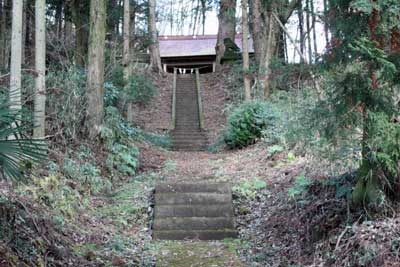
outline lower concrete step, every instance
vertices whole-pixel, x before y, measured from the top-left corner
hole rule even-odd
[[[178,139],[172,138],[172,145],[173,147],[177,146],[190,146],[194,145],[199,146],[204,146],[205,140],[203,139],[187,138],[189,139]]]
[[[158,193],[212,193],[231,194],[231,187],[229,183],[217,183],[177,183],[176,184],[170,183],[158,183],[155,188],[155,192]]]
[[[209,193],[195,193],[191,192],[189,193],[157,193],[155,196],[155,201],[156,205],[176,205],[199,204],[210,205],[221,204],[227,204],[231,203],[232,199],[231,194]]]
[[[222,204],[220,205],[163,205],[159,205],[155,207],[155,217],[159,218],[168,217],[229,217],[233,217],[233,212],[231,204]]]
[[[208,148],[204,146],[193,147],[193,146],[191,147],[172,147],[171,150],[173,151],[190,152],[200,152],[208,150],[206,149]]]
[[[228,229],[232,229],[234,226],[232,217],[166,217],[164,218],[155,218],[153,226],[154,230],[209,230]]]
[[[196,231],[192,230],[188,231],[180,230],[157,230],[153,232],[153,238],[157,239],[168,240],[182,240],[186,239],[205,240],[221,240],[227,238],[237,238],[237,231],[232,229],[220,229],[218,230],[206,230]]]
[[[235,230],[231,188],[228,183],[212,183],[181,183],[177,184],[167,183],[161,183],[156,185],[155,192],[155,207],[153,227],[153,238],[157,239],[176,240],[189,239],[212,240],[217,240],[227,238],[233,238],[237,237],[237,231]]]

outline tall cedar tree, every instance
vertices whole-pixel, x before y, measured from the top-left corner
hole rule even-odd
[[[35,68],[36,72],[35,85],[35,123],[34,136],[37,138],[45,138],[45,114],[46,92],[45,78],[46,66],[46,40],[45,36],[46,34],[45,30],[46,26],[45,10],[46,6],[45,0],[36,0],[35,13],[35,27],[36,25],[35,34]]]
[[[103,100],[104,94],[104,90],[103,86],[104,82],[104,54],[106,30],[106,0],[91,0],[90,5],[90,31],[89,40],[88,59],[87,82],[87,99],[88,103],[87,112],[87,120],[86,122],[90,137],[93,138],[97,137],[101,130],[103,122],[103,109],[104,105]]]
[[[392,196],[398,196],[400,172],[398,165],[400,158],[400,126],[397,120],[399,113],[399,107],[397,101],[399,94],[400,55],[398,47],[400,40],[393,33],[398,32],[400,23],[399,11],[400,3],[396,0],[371,1],[367,0],[330,0],[330,22],[332,37],[332,48],[327,58],[332,69],[331,76],[325,101],[325,113],[329,115],[325,124],[320,119],[317,124],[326,125],[325,134],[332,140],[339,140],[346,136],[356,136],[361,150],[360,166],[358,170],[357,183],[353,192],[353,202],[358,205],[367,202],[375,203],[382,199],[383,193]]]
[[[219,23],[217,40],[216,49],[216,60],[217,68],[219,68],[221,61],[224,56],[226,48],[225,47],[225,39],[229,39],[233,42],[235,41],[236,27],[236,0],[221,0],[220,3],[218,19]]]

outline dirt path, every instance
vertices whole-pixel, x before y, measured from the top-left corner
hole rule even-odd
[[[157,258],[157,266],[178,266],[182,267],[191,266],[274,266],[287,251],[286,247],[297,247],[301,242],[293,242],[293,232],[298,225],[292,220],[282,220],[283,213],[296,221],[292,205],[288,205],[287,190],[304,169],[304,159],[290,156],[284,153],[269,154],[263,145],[255,145],[244,149],[219,153],[195,152],[165,152],[164,165],[159,174],[161,181],[170,183],[211,181],[218,182],[229,182],[233,187],[234,195],[235,219],[241,239],[229,240],[218,242],[155,242]],[[287,231],[281,233],[282,228],[276,226],[287,221]],[[271,255],[270,260],[264,259],[265,254]],[[268,265],[264,265],[263,261],[268,261]],[[263,248],[268,247],[273,253]]]

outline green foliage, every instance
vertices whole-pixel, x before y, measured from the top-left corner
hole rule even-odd
[[[234,109],[228,119],[228,125],[225,134],[224,139],[229,148],[239,148],[247,146],[254,143],[262,137],[263,131],[267,126],[269,122],[270,118],[270,114],[268,114],[268,108],[264,102],[258,101],[249,101],[251,102],[246,102]]]
[[[123,89],[125,85],[124,76],[124,70],[122,66],[114,66],[111,70],[109,74],[107,75],[106,80],[111,84],[112,84],[120,90],[122,90]]]
[[[269,147],[267,151],[269,156],[276,155],[274,154],[280,153],[284,151],[284,148],[282,146],[278,145],[274,145],[270,147]]]
[[[115,143],[111,148],[109,155],[108,155],[106,164],[111,174],[115,168],[117,170],[122,174],[127,176],[131,176],[135,175],[136,169],[138,166],[138,159],[139,151],[137,147],[130,147],[119,143]]]
[[[326,74],[325,98],[320,102],[315,110],[319,115],[314,124],[322,138],[326,138],[334,149],[348,147],[354,158],[359,160],[358,178],[353,193],[353,200],[356,205],[365,202],[380,202],[384,197],[383,192],[393,192],[395,186],[398,182],[399,174],[398,168],[399,152],[397,148],[399,143],[398,124],[393,120],[400,115],[397,101],[399,89],[397,63],[396,56],[389,55],[389,50],[382,48],[384,42],[389,42],[392,30],[400,24],[400,18],[397,16],[400,10],[399,2],[394,0],[367,1],[363,0],[350,1],[342,0],[330,0],[331,6],[337,11],[335,21],[332,25],[334,29],[333,33],[340,40],[334,49],[335,60],[330,62],[330,71]],[[375,10],[380,19],[372,20]],[[376,40],[382,40],[381,44]]]
[[[247,181],[244,182],[239,185],[233,187],[232,190],[238,194],[245,197],[252,198],[256,197],[258,191],[266,188],[267,184],[265,181],[255,178],[255,179]]]
[[[111,106],[117,106],[117,102],[119,98],[120,92],[118,88],[113,84],[108,82],[107,81],[104,85],[105,94],[104,97],[104,102],[106,107]]]
[[[395,65],[389,61],[385,52],[366,39],[362,38],[351,44],[351,50],[359,56],[356,62],[338,66],[327,77],[326,96],[325,100],[320,102],[316,111],[325,116],[320,116],[316,125],[324,137],[331,141],[335,148],[347,147],[353,149],[352,153],[362,152],[360,160],[359,180],[353,195],[355,202],[365,201],[373,201],[378,199],[379,191],[386,187],[393,188],[393,179],[389,179],[379,171],[382,167],[391,169],[393,178],[393,163],[398,160],[396,151],[388,151],[387,147],[398,143],[399,138],[396,132],[396,124],[391,123],[392,118],[397,117],[399,112],[393,97],[393,92],[399,89],[392,82],[396,69]],[[362,128],[362,135],[358,134]],[[375,76],[375,80],[370,78]]]
[[[86,99],[85,95],[86,81],[86,74],[81,70],[75,67],[71,67],[62,71],[48,71],[46,82],[48,88],[46,112],[48,114],[47,125],[50,134],[54,136],[52,139],[66,145],[79,138],[83,133],[83,125],[86,114]]]
[[[95,165],[89,162],[81,163],[69,158],[65,158],[63,164],[61,168],[62,173],[69,179],[76,182],[76,188],[81,192],[87,192],[88,195],[93,194],[97,194],[101,192],[107,192],[111,190],[112,185],[108,178],[102,177],[100,169]]]
[[[288,196],[293,199],[296,199],[303,196],[307,193],[308,189],[309,186],[313,184],[313,181],[305,177],[304,174],[302,174],[296,177],[294,185],[292,187],[288,189]]]
[[[11,103],[8,100],[8,96],[7,94],[0,98],[0,180],[9,178],[15,181],[23,178],[25,172],[31,169],[33,163],[37,163],[47,157],[47,151],[46,142],[42,140],[35,140],[30,137],[29,134],[33,127],[31,122],[24,112],[16,109],[10,108]]]
[[[65,221],[64,217],[69,218],[74,217],[77,211],[84,207],[83,198],[81,194],[79,193],[78,188],[72,188],[79,183],[64,177],[60,172],[56,173],[52,173],[48,176],[39,178],[33,177],[30,185],[23,189],[24,193],[28,193],[32,195],[35,200],[51,208],[57,217],[56,219],[57,223],[62,225]]]
[[[106,164],[108,169],[111,174],[114,174],[114,170],[116,170],[123,175],[130,176],[135,174],[138,163],[139,150],[133,143],[134,139],[137,135],[136,129],[132,128],[124,122],[117,108],[111,106],[106,108],[106,127],[103,128],[101,132],[101,137],[105,143],[109,153],[107,157]]]
[[[151,100],[157,93],[157,91],[153,84],[149,82],[148,78],[143,75],[134,75],[130,76],[128,85],[126,93],[130,100],[135,103],[148,104]]]

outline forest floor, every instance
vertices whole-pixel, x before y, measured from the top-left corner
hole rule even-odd
[[[140,163],[137,175],[114,181],[111,192],[96,194],[80,194],[78,185],[58,175],[49,175],[33,181],[33,185],[17,187],[13,192],[7,184],[0,184],[0,267],[25,266],[130,266],[151,267],[155,266],[182,267],[196,266],[213,267],[354,266],[375,266],[400,267],[400,221],[398,207],[383,207],[378,215],[368,214],[363,210],[351,211],[346,197],[355,179],[351,174],[330,178],[327,169],[320,159],[295,155],[291,152],[282,150],[276,151],[260,140],[257,144],[238,150],[227,150],[222,148],[219,152],[173,152],[146,142],[139,143],[140,153]],[[156,182],[206,181],[230,182],[233,189],[233,201],[236,227],[239,234],[238,238],[219,241],[152,241],[153,192]],[[231,100],[227,85],[217,73],[203,76],[205,107],[205,119],[211,144],[217,142],[226,122],[225,106]],[[171,77],[155,77],[154,83],[160,91],[148,106],[136,106],[136,114],[142,114],[134,121],[147,132],[162,133],[167,132],[170,107],[171,87]],[[98,145],[89,144],[98,165],[104,165],[104,158],[99,157]],[[74,156],[58,152],[59,166],[65,157]],[[74,154],[82,154],[78,147],[73,147]],[[26,264],[20,263],[23,258]]]
[[[229,239],[221,241],[152,241],[157,266],[185,267],[194,266],[265,266],[263,260],[257,265],[257,258],[263,253],[262,246],[257,249],[264,241],[260,235],[265,235],[262,228],[268,214],[263,214],[259,206],[268,198],[272,200],[280,194],[282,189],[278,183],[283,183],[288,187],[304,166],[303,159],[288,159],[283,156],[268,156],[262,146],[255,145],[247,149],[233,152],[226,151],[218,153],[198,152],[163,152],[164,163],[162,169],[156,174],[162,182],[202,182],[206,181],[227,182],[232,184],[234,192],[234,202],[237,225],[240,235],[240,239]],[[280,240],[279,232],[275,232],[275,239],[272,245],[276,248],[275,257],[270,257],[268,266],[275,266],[273,262],[282,258],[276,246]],[[275,201],[265,201],[263,210],[275,211]],[[284,193],[281,197],[287,197]],[[253,263],[248,262],[256,259]],[[254,243],[255,239],[259,243]]]

